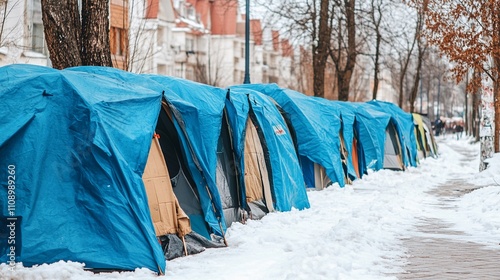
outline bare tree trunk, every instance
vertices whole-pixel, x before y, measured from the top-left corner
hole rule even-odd
[[[425,53],[425,48],[422,50],[419,42],[419,51],[417,64],[416,75],[414,79],[414,82],[411,89],[409,103],[410,101],[410,112],[415,112],[415,101],[417,96],[418,88],[420,80],[420,76],[422,65],[423,57],[424,51]]]
[[[320,97],[324,97],[324,89],[325,71],[326,63],[328,56],[328,51],[330,46],[331,32],[331,27],[329,24],[330,20],[329,1],[327,0],[321,0],[320,7],[320,18],[319,23],[318,42],[317,46],[312,48],[313,54],[313,62],[314,80],[313,85],[314,91],[314,95]]]
[[[374,82],[372,94],[372,99],[377,99],[377,96],[379,84],[379,77],[380,67],[379,63],[380,51],[381,39],[381,35],[378,30],[377,32],[378,32],[376,36],[375,57],[374,66]]]
[[[82,5],[82,47],[81,51],[82,55],[82,61],[84,65],[112,66],[111,53],[110,55],[109,32],[109,1],[95,0],[83,0]]]
[[[499,144],[500,132],[500,85],[498,79],[494,82],[494,94],[493,98],[494,102],[494,136],[493,134],[494,142],[494,152],[496,153],[500,152]]]
[[[383,13],[382,8],[383,2],[378,0],[375,4],[375,0],[371,0],[371,5],[370,16],[373,23],[373,27],[376,36],[375,41],[375,46],[374,69],[374,77],[372,93],[372,98],[373,100],[377,99],[377,96],[379,84],[380,62],[380,56],[382,39],[381,28],[382,17]],[[378,12],[378,18],[375,16]]]
[[[42,10],[42,20],[44,24],[44,32],[53,68],[61,69],[74,66],[82,65],[82,61],[80,53],[81,39],[81,30],[80,17],[78,9],[78,0],[41,0]]]
[[[355,10],[355,0],[344,0],[345,6],[346,17],[347,39],[347,55],[344,69],[340,70],[340,66],[337,66],[338,86],[338,99],[342,101],[349,101],[349,93],[350,83],[353,72],[355,66],[357,54],[356,43],[356,33]],[[336,64],[341,63],[341,61],[338,57],[334,62],[336,61]]]
[[[409,101],[410,105],[410,112],[415,112],[415,102],[417,95],[419,82],[421,77],[420,76],[422,65],[424,55],[426,51],[426,46],[423,46],[424,43],[421,38],[422,29],[424,18],[424,14],[421,12],[418,16],[416,31],[416,35],[418,54],[417,59],[416,74],[410,93],[410,97]]]
[[[78,7],[78,0],[41,0],[42,8],[42,18],[45,36],[53,68],[61,69],[74,66],[89,65],[112,66],[111,59],[109,41],[109,12],[108,1],[96,0],[83,0],[81,22]]]

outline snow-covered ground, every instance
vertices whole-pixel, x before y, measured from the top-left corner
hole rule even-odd
[[[138,279],[232,279],[394,279],[390,274],[401,272],[406,259],[406,251],[400,239],[418,234],[415,227],[419,217],[435,217],[453,224],[455,229],[465,232],[470,240],[488,244],[499,243],[494,238],[500,236],[500,154],[492,159],[488,170],[478,174],[479,158],[479,144],[469,144],[467,139],[455,140],[451,136],[447,139],[440,138],[440,159],[424,159],[418,168],[409,168],[406,172],[382,171],[372,173],[344,188],[333,186],[321,191],[308,191],[311,206],[309,210],[270,214],[258,221],[248,221],[247,225],[235,224],[227,231],[228,248],[207,250],[200,254],[176,259],[168,262],[166,277],[156,277],[147,269],[139,269],[134,272],[122,273],[93,274],[83,270],[83,264],[64,262],[30,268],[16,267],[14,274],[10,274],[6,265],[0,265],[1,279],[97,279],[101,278]],[[477,189],[452,202],[452,208],[440,208],[438,199],[427,191],[451,180],[461,179],[472,189]]]

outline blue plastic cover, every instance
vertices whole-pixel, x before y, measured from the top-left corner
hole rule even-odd
[[[402,153],[403,157],[403,162],[405,166],[417,166],[417,149],[416,138],[414,132],[414,127],[413,118],[411,114],[405,112],[395,104],[388,102],[376,100],[373,100],[367,103],[378,108],[382,111],[390,114],[394,121],[396,125],[396,129],[403,149]]]
[[[230,92],[230,100],[238,113],[240,121],[236,129],[241,132],[241,126],[247,124],[242,122],[246,120],[244,116],[245,111],[249,111],[250,116],[256,120],[264,136],[264,142],[267,148],[271,167],[272,181],[271,183],[275,209],[279,211],[289,211],[293,208],[301,210],[310,207],[301,169],[299,163],[291,135],[281,114],[272,101],[266,96],[258,92],[242,87],[231,87]],[[237,151],[243,151],[244,147],[244,140],[237,140],[238,146]],[[244,102],[245,97],[250,105],[248,109]],[[240,164],[244,164],[244,160],[240,160]]]
[[[391,116],[374,108],[366,103],[352,102],[343,102],[343,106],[354,111],[356,119],[355,128],[358,135],[358,144],[361,148],[360,158],[362,159],[359,163],[360,174],[367,174],[368,169],[377,170],[383,169],[384,155],[384,146],[386,134],[385,135],[386,128],[389,123]]]
[[[118,76],[116,73],[106,73],[107,76],[112,76],[123,83],[131,83],[152,89],[164,92],[164,100],[168,103],[173,115],[173,119],[188,164],[190,173],[196,185],[204,217],[189,215],[193,230],[209,239],[210,237],[205,229],[208,226],[212,233],[222,236],[226,229],[220,197],[215,183],[217,158],[216,149],[219,137],[224,106],[225,90],[179,78],[155,75],[137,75],[121,71]],[[81,67],[71,68],[73,69],[101,74],[103,68]]]
[[[154,129],[160,108],[161,93],[94,74],[28,65],[12,65],[0,68],[0,98],[2,106],[0,113],[0,199],[2,222],[9,218],[16,218],[15,260],[28,266],[65,260],[85,263],[88,268],[133,270],[142,266],[157,272],[164,272],[166,264],[161,247],[156,238],[148,206],[146,192],[141,178],[146,162]],[[7,188],[15,183],[15,208],[8,209]],[[0,262],[7,262],[10,249],[3,241],[0,246]],[[1,239],[6,240],[5,224],[2,224]],[[111,73],[122,72],[111,68],[102,68]],[[8,170],[15,170],[15,177],[8,177]]]
[[[281,88],[275,84],[251,84],[237,86],[253,89],[272,97],[282,108],[290,121],[297,134],[298,149],[299,155],[306,157],[325,168],[326,173],[332,182],[338,182],[341,187],[345,186],[344,175],[340,154],[340,143],[339,134],[341,127],[340,110],[335,106],[325,106],[324,102],[319,102],[314,98],[292,90]]]
[[[344,144],[348,154],[347,161],[347,171],[350,178],[354,180],[357,176],[352,160],[352,147],[354,136],[354,132],[355,114],[353,110],[348,106],[344,106],[345,102],[335,101],[324,99],[325,98],[314,97],[315,101],[316,100],[325,106],[332,108],[332,112],[338,112],[341,121],[342,135],[344,139]]]

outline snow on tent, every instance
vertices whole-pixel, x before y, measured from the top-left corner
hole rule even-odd
[[[403,170],[404,168],[401,156],[401,150],[395,126],[390,115],[379,110],[375,107],[366,103],[352,102],[345,102],[344,107],[352,109],[355,113],[356,122],[355,123],[355,129],[358,141],[358,159],[359,172],[366,175],[369,169],[375,170],[379,170],[383,168],[397,170]]]
[[[7,240],[6,224],[15,224],[15,251],[5,242],[0,245],[1,262],[17,261],[29,266],[57,262],[61,260],[85,263],[86,268],[100,270],[132,270],[143,267],[163,274],[166,265],[161,246],[157,241],[147,202],[147,196],[141,176],[145,167],[156,121],[160,108],[161,92],[130,84],[125,84],[110,78],[94,74],[28,65],[12,65],[0,68],[0,96],[3,106],[0,116],[0,157],[2,166],[0,196],[2,216],[1,238]]]
[[[389,113],[394,121],[395,126],[399,139],[402,151],[402,157],[404,166],[417,166],[416,160],[417,158],[417,147],[416,140],[414,132],[414,128],[413,119],[411,114],[405,112],[395,104],[389,102],[374,100],[368,102],[368,104],[372,105],[379,108],[379,110]]]
[[[252,216],[258,218],[273,210],[282,211],[289,211],[293,208],[301,210],[309,207],[309,203],[302,174],[293,142],[285,122],[277,108],[268,97],[250,89],[238,87],[231,87],[227,96],[228,110],[233,131],[235,152],[241,176],[240,182],[244,182],[244,197]]]
[[[433,135],[432,131],[430,129],[431,127],[429,119],[417,113],[412,113],[415,127],[415,134],[417,143],[418,153],[419,158],[423,158],[431,156],[433,157],[437,157],[437,149]]]
[[[341,128],[341,123],[340,114],[337,108],[327,107],[313,98],[292,90],[281,88],[275,84],[252,84],[237,86],[240,87],[254,89],[269,96],[274,99],[285,112],[285,116],[290,122],[297,134],[297,143],[300,160],[306,184],[309,188],[317,188],[322,189],[331,182],[338,182],[340,186],[345,186],[345,173],[342,165],[341,152],[341,140],[339,136]]]
[[[123,83],[131,83],[154,89],[164,93],[160,112],[155,121],[158,146],[155,151],[154,139],[150,157],[156,157],[151,165],[151,172],[146,171],[143,178],[146,184],[151,212],[157,235],[161,241],[165,256],[168,259],[203,251],[205,247],[217,247],[224,246],[215,235],[222,236],[226,225],[222,223],[223,216],[216,211],[223,208],[220,202],[215,201],[215,197],[219,198],[219,191],[211,194],[205,179],[205,171],[201,169],[200,161],[205,163],[207,159],[201,156],[216,158],[216,148],[204,155],[197,154],[201,148],[199,142],[216,137],[215,141],[219,141],[217,136],[207,134],[207,139],[193,133],[196,129],[195,125],[205,124],[205,129],[213,129],[212,125],[218,113],[212,114],[206,107],[195,105],[181,98],[179,94],[186,94],[183,90],[192,90],[197,87],[196,83],[163,77],[157,77],[150,75],[138,75],[110,68],[98,67],[77,67],[71,69],[77,71],[86,71],[113,77]],[[204,94],[208,91],[199,86],[198,93]],[[151,176],[156,178],[164,183],[151,181]],[[189,222],[183,217],[184,212],[189,218]],[[216,120],[215,128],[220,127]],[[165,196],[170,193],[173,197]],[[228,172],[229,176],[235,172]],[[222,95],[222,103],[225,95]],[[167,170],[163,169],[166,164]]]

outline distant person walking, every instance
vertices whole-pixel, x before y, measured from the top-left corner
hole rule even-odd
[[[454,131],[456,135],[456,139],[458,140],[461,139],[463,130],[463,127],[461,123],[459,123],[455,125]]]
[[[439,136],[441,133],[442,127],[443,129],[444,124],[440,118],[438,117],[435,122],[434,124],[435,130],[435,136]]]

